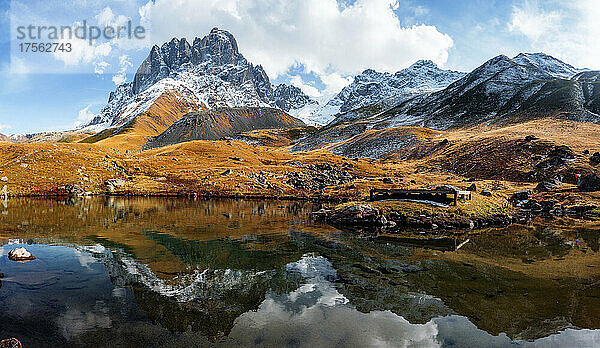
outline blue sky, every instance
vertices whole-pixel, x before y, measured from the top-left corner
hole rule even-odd
[[[392,72],[405,68],[418,59],[431,59],[444,68],[469,71],[497,54],[513,56],[520,52],[546,52],[575,66],[600,69],[600,45],[595,38],[600,37],[596,22],[600,12],[599,1],[471,0],[439,1],[427,0],[306,0],[299,2],[287,0],[220,1],[190,0],[117,0],[109,1],[73,0],[0,0],[0,132],[7,134],[68,129],[89,119],[102,108],[116,84],[130,80],[153,44],[160,44],[174,37],[202,37],[214,26],[231,31],[236,36],[241,51],[249,61],[263,66],[274,83],[292,83],[316,98],[327,99],[351,81],[353,76],[368,68]],[[75,41],[72,53],[20,53],[15,27],[26,24],[75,26],[83,20],[99,27],[122,24],[129,21],[148,30],[145,39],[97,40],[90,45],[84,40]]]

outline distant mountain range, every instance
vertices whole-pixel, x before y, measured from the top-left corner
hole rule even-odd
[[[600,72],[578,69],[555,58],[542,53],[522,53],[512,58],[500,55],[489,60],[474,70],[443,88],[433,92],[424,91],[388,104],[380,102],[342,113],[321,130],[312,134],[294,147],[293,151],[302,151],[327,146],[335,153],[360,157],[364,156],[379,158],[393,151],[395,141],[391,139],[381,144],[379,149],[373,149],[361,140],[381,138],[380,133],[390,134],[389,130],[407,126],[428,128],[436,130],[483,125],[498,125],[548,117],[557,117],[574,121],[600,123]]]
[[[323,106],[296,87],[284,84],[273,85],[262,67],[248,62],[238,50],[237,42],[230,32],[214,28],[204,39],[196,38],[191,44],[184,39],[174,39],[160,46],[154,46],[147,57],[138,69],[132,82],[123,84],[110,94],[108,103],[94,119],[82,129],[99,131],[111,127],[122,127],[148,110],[155,101],[165,92],[175,93],[188,101],[191,107],[189,111],[227,107],[267,107],[278,108],[310,124],[325,124],[332,120],[336,114],[392,98],[402,98],[413,93],[443,88],[465,74],[459,72],[442,70],[430,61],[420,61],[408,68],[392,74],[368,70],[355,77],[354,81]]]
[[[442,130],[455,127],[491,124],[513,120],[538,118],[550,116],[559,116],[570,120],[596,122],[600,121],[596,108],[598,95],[595,80],[598,72],[580,70],[543,53],[527,54],[522,53],[511,59],[503,55],[492,58],[465,76],[439,91],[421,95],[401,103],[378,116],[377,127],[385,128],[390,126],[413,125]]]
[[[273,85],[262,67],[249,62],[239,51],[236,40],[229,32],[215,28],[207,35],[192,42],[175,38],[161,46],[154,46],[135,74],[133,81],[120,85],[111,93],[107,104],[95,118],[79,131],[100,132],[84,141],[95,142],[119,136],[136,146],[153,147],[178,141],[219,139],[245,131],[268,128],[294,127],[306,124],[326,125],[321,130],[300,141],[294,149],[307,149],[344,141],[370,130],[381,130],[404,126],[425,127],[437,130],[484,124],[496,124],[552,116],[583,122],[600,122],[599,72],[579,69],[543,53],[522,53],[512,58],[500,55],[489,60],[469,73],[440,69],[432,61],[422,60],[393,74],[369,69],[354,77],[354,81],[321,105],[297,87],[285,84]],[[45,133],[19,137],[11,136],[11,141],[29,141],[59,138],[64,134]]]

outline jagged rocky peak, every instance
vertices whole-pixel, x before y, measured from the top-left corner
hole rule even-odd
[[[123,84],[110,94],[108,103],[97,116],[85,127],[89,129],[99,130],[109,127],[121,126],[146,111],[161,94],[169,90],[177,90],[178,94],[185,95],[189,103],[209,108],[224,107],[275,106],[279,105],[292,114],[302,107],[313,101],[298,90],[281,88],[275,96],[269,77],[261,65],[254,65],[247,61],[239,51],[238,45],[233,35],[225,30],[214,28],[206,36],[189,41],[184,38],[174,38],[160,46],[156,45],[152,47],[147,57],[139,67],[132,82]]]
[[[241,64],[245,64],[246,60],[244,58],[239,52],[237,43],[233,35],[225,30],[221,30],[217,28],[213,28],[209,34],[202,39],[194,39],[194,47],[198,47],[203,58],[203,61],[211,61],[214,65]]]
[[[239,51],[237,43],[232,33],[214,27],[209,34],[202,38],[195,38],[192,45],[184,38],[174,38],[160,46],[154,45],[149,55],[140,66],[134,78],[133,92],[138,93],[145,90],[159,80],[172,75],[183,69],[197,69],[197,73],[219,75],[225,81],[239,84],[255,78],[262,80],[261,87],[267,77],[262,67],[250,65]],[[265,93],[262,97],[266,98],[270,88],[263,88]],[[234,69],[223,69],[226,67]]]
[[[273,99],[277,107],[284,111],[288,112],[293,109],[299,109],[309,104],[316,104],[317,102],[302,92],[300,88],[290,85],[283,84],[279,84],[274,88],[273,93]]]
[[[334,98],[327,104],[331,107],[339,107],[339,112],[343,113],[352,110],[377,103],[387,99],[399,97],[398,101],[403,100],[403,96],[417,92],[429,91],[444,88],[456,80],[464,76],[466,73],[440,69],[435,63],[430,60],[419,60],[409,67],[392,74],[385,72],[381,72],[371,69],[366,69],[361,74],[356,76],[351,84],[347,86]]]
[[[438,66],[433,61],[429,60],[418,60],[418,61],[412,64],[408,69],[412,70],[427,69],[438,69]]]

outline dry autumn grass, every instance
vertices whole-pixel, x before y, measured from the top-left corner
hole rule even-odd
[[[22,144],[0,143],[0,177],[6,177],[7,190],[13,195],[35,195],[62,194],[61,187],[70,184],[80,185],[86,193],[99,194],[107,192],[106,180],[123,178],[125,185],[117,188],[116,194],[145,195],[191,195],[286,198],[319,198],[359,201],[366,199],[370,188],[431,188],[445,183],[465,189],[473,183],[479,188],[494,192],[493,200],[481,206],[476,201],[465,207],[464,214],[484,214],[491,205],[494,211],[502,211],[509,196],[515,191],[535,188],[536,181],[522,179],[534,166],[533,156],[541,156],[555,145],[568,145],[578,156],[568,167],[568,172],[558,174],[596,171],[582,151],[599,152],[600,125],[547,119],[500,127],[480,127],[442,132],[416,128],[393,130],[414,135],[419,141],[406,150],[380,160],[366,159],[352,159],[332,154],[327,148],[303,152],[289,152],[290,144],[307,131],[279,130],[254,131],[244,134],[245,140],[193,141],[145,151],[140,150],[144,140],[162,130],[190,105],[181,105],[180,110],[161,121],[152,116],[152,109],[119,135],[91,143],[54,143]],[[353,178],[341,183],[321,188],[296,187],[290,183],[290,174],[303,173],[309,178],[319,172],[310,166],[328,163],[332,168],[348,172]],[[567,204],[594,203],[600,198],[596,193],[579,193],[573,185],[567,185],[550,193],[540,193],[539,197],[556,199]],[[427,209],[403,202],[402,209]],[[530,143],[523,140],[528,134],[540,138]],[[384,178],[392,179],[393,183],[383,183]],[[371,132],[366,137],[377,136]],[[445,138],[449,142],[440,145]]]

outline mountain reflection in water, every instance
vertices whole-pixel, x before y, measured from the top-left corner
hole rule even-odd
[[[367,238],[350,235],[311,220],[308,213],[318,207],[310,203],[269,201],[96,198],[69,202],[29,199],[8,201],[0,220],[0,272],[4,273],[0,289],[0,338],[17,337],[27,346],[54,346],[65,344],[80,346],[196,346],[200,345],[287,346],[512,346],[596,346],[600,345],[598,289],[597,253],[598,235],[588,228],[558,229],[548,226],[529,228],[515,226],[469,235],[471,241],[458,251],[432,248],[391,236]],[[38,258],[24,264],[8,261],[7,252],[22,245]]]

